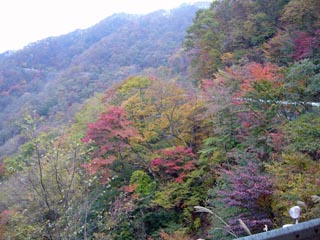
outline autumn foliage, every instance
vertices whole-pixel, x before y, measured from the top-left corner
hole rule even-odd
[[[101,114],[98,120],[94,123],[90,123],[87,130],[86,137],[81,140],[84,142],[89,143],[93,145],[98,147],[95,151],[95,155],[99,156],[103,156],[109,152],[113,152],[116,150],[120,151],[128,146],[128,139],[136,134],[136,131],[131,127],[130,122],[125,116],[125,112],[122,108],[118,107],[112,107],[107,114]]]
[[[261,233],[266,225],[270,231],[292,221],[288,216],[288,208],[297,204],[304,206],[301,221],[307,221],[320,215],[320,158],[320,118],[319,111],[320,81],[319,0],[240,0],[221,0],[212,2],[211,7],[199,11],[186,35],[185,50],[176,49],[166,62],[157,52],[147,56],[139,48],[127,49],[127,44],[136,36],[128,35],[116,44],[119,48],[106,49],[98,44],[91,48],[97,55],[82,56],[86,63],[78,67],[86,69],[80,77],[81,86],[75,86],[74,91],[66,96],[62,95],[64,84],[58,90],[62,97],[76,98],[80,93],[90,95],[91,91],[82,90],[96,84],[96,78],[118,80],[129,74],[133,76],[116,83],[103,94],[98,94],[84,103],[71,125],[49,131],[39,121],[51,120],[49,102],[44,104],[41,115],[31,109],[17,129],[24,136],[7,145],[23,142],[15,156],[1,156],[0,171],[0,209],[0,239],[154,239],[233,239],[247,235],[243,224],[253,233]],[[0,90],[4,98],[23,92],[24,84],[16,82]],[[138,53],[138,62],[119,53],[127,50]],[[140,34],[162,27],[150,23]],[[117,75],[105,70],[104,63],[117,69]],[[172,14],[165,13],[158,17],[169,19]],[[66,108],[69,102],[55,98]],[[100,86],[100,90],[111,83],[106,80]],[[162,37],[170,39],[174,32]],[[120,58],[126,65],[117,65]],[[73,65],[72,72],[77,72],[77,66]],[[65,82],[71,74],[66,71]],[[0,85],[5,82],[0,74]],[[109,54],[113,61],[108,63]]]
[[[266,224],[270,229],[273,225],[272,220],[272,212],[271,208],[273,191],[272,182],[268,176],[261,173],[259,165],[253,162],[249,162],[247,166],[239,166],[231,170],[225,170],[224,172],[230,184],[230,189],[220,191],[219,194],[222,200],[227,206],[240,208],[242,211],[229,222],[232,227],[233,231],[239,234],[244,234],[244,229],[239,224],[238,219],[243,220],[252,232],[260,232]]]
[[[319,47],[319,39],[316,39],[318,38],[312,36],[305,32],[296,32],[295,35],[296,36],[294,39],[294,47],[295,51],[293,55],[293,58],[296,60],[300,60],[308,57],[312,55],[313,51],[314,48]]]
[[[99,171],[102,175],[102,182],[106,182],[108,177],[110,177],[111,173],[109,166],[111,164],[115,161],[116,158],[120,156],[123,150],[129,147],[129,138],[136,135],[136,131],[131,126],[131,122],[127,119],[125,115],[125,111],[119,107],[114,107],[109,110],[107,114],[101,114],[96,122],[88,124],[87,132],[86,133],[86,137],[82,139],[82,141],[94,147],[93,154],[92,152],[93,159],[88,163],[82,165],[87,171],[91,175],[95,174]]]
[[[274,87],[281,87],[282,83],[281,82],[281,75],[279,72],[280,68],[276,65],[269,62],[262,64],[253,62],[247,65],[243,68],[234,70],[232,69],[228,69],[228,73],[230,74],[232,78],[239,81],[239,90],[235,96],[238,97],[244,97],[248,93],[253,92],[255,84],[260,84],[264,82],[270,83]]]
[[[166,149],[161,151],[161,157],[152,160],[150,166],[152,170],[158,174],[163,178],[173,179],[177,182],[183,182],[184,178],[191,171],[196,169],[195,156],[196,155],[192,153],[192,149],[179,146],[172,149]]]
[[[1,239],[5,239],[7,238],[6,233],[7,229],[9,226],[10,218],[16,213],[12,210],[3,210],[0,214],[0,237]]]

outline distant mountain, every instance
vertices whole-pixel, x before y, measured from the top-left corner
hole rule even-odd
[[[68,34],[57,37],[52,37],[30,44],[22,50],[7,52],[0,55],[0,156],[7,155],[14,151],[19,144],[19,120],[25,111],[35,111],[43,117],[49,125],[56,126],[72,119],[74,113],[82,102],[97,92],[101,92],[108,88],[112,83],[132,75],[144,73],[157,74],[163,66],[167,66],[170,58],[174,67],[181,67],[185,61],[180,59],[179,51],[187,29],[191,24],[196,12],[200,8],[209,7],[209,3],[202,2],[195,4],[185,4],[175,9],[169,11],[161,10],[145,15],[115,14],[105,19],[99,23],[85,30],[77,30]]]

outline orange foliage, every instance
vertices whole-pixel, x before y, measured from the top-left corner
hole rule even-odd
[[[237,94],[238,97],[245,95],[248,92],[252,91],[254,83],[260,83],[264,81],[271,82],[274,87],[280,87],[282,84],[280,80],[281,78],[281,74],[279,74],[279,67],[276,65],[269,63],[267,63],[264,65],[257,63],[251,63],[244,68],[244,72],[240,72],[240,74],[235,72],[232,72],[234,77],[241,80],[240,81],[240,90]]]
[[[131,184],[127,186],[125,186],[123,187],[124,191],[128,193],[132,193],[136,190],[138,185],[136,184]]]
[[[253,90],[253,86],[252,88],[254,82],[258,82],[267,81],[276,82],[279,78],[277,74],[278,67],[267,62],[264,66],[260,64],[256,63],[250,63],[246,68],[249,74],[248,78],[243,79],[240,85],[240,90],[244,92],[244,93]]]
[[[274,81],[278,80],[279,77],[278,72],[279,69],[278,66],[270,63],[266,63],[264,66],[260,64],[256,63],[251,63],[247,68],[253,78],[259,81],[266,80],[270,81]]]

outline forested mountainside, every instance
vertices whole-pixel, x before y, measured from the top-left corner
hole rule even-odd
[[[17,52],[10,52],[0,55],[0,143],[1,155],[12,153],[21,140],[19,134],[19,121],[26,110],[34,110],[52,124],[56,126],[71,120],[79,104],[97,92],[101,92],[108,88],[111,84],[129,76],[147,71],[155,75],[160,74],[171,74],[164,68],[174,61],[181,61],[181,67],[184,67],[183,59],[179,60],[179,52],[186,30],[191,24],[195,13],[203,4],[199,3],[192,5],[183,5],[179,8],[168,11],[159,11],[143,16],[123,14],[116,14],[107,18],[91,28],[84,30],[79,30],[63,36],[48,38],[32,44]]]
[[[3,154],[1,169],[0,239],[160,239],[164,240],[215,239],[231,239],[280,227],[293,222],[288,213],[290,206],[299,205],[302,212],[299,222],[320,217],[320,2],[316,0],[220,0],[211,3],[210,8],[197,11],[192,23],[186,31],[182,28],[172,34],[152,36],[155,29],[170,28],[171,24],[178,27],[181,20],[168,20],[165,27],[158,19],[170,18],[172,12],[160,12],[142,17],[127,16],[118,21],[120,31],[110,30],[107,37],[102,38],[82,52],[70,46],[46,67],[38,74],[30,75],[26,83],[43,80],[48,84],[26,95],[14,87],[1,95],[15,99],[53,95],[56,102],[43,112],[41,98],[24,108],[14,130],[20,134],[19,151],[11,155]],[[29,47],[16,55],[2,55],[3,65],[29,61],[30,56],[22,58],[20,54]],[[179,49],[179,41],[163,49],[162,41],[170,39],[176,34],[183,43],[183,50]],[[38,71],[36,67],[25,66],[24,71]],[[75,54],[70,58],[63,56],[69,51]],[[154,19],[140,24],[139,19]],[[137,36],[143,40],[137,42],[133,41]],[[79,107],[71,108],[76,102]],[[67,125],[64,119],[71,119]],[[54,90],[51,83],[58,87]],[[99,94],[91,95],[99,90]]]

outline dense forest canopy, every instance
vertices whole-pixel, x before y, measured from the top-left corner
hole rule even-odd
[[[163,239],[230,239],[261,232],[266,228],[275,229],[292,222],[287,209],[298,204],[302,210],[300,222],[320,217],[320,4],[317,0],[220,0],[211,2],[210,7],[188,13],[188,5],[169,13],[159,12],[141,17],[116,15],[102,23],[115,20],[114,28],[98,25],[84,32],[77,32],[63,37],[66,45],[60,46],[58,39],[48,39],[13,55],[1,57],[1,106],[4,112],[13,105],[8,103],[8,98],[28,103],[26,110],[7,119],[14,126],[9,134],[1,134],[6,147],[14,150],[2,153],[1,173],[0,239]],[[14,147],[7,142],[8,136],[18,136]],[[47,62],[41,61],[41,54],[48,55]],[[18,83],[6,79],[13,74]],[[27,90],[31,86],[39,88]]]

